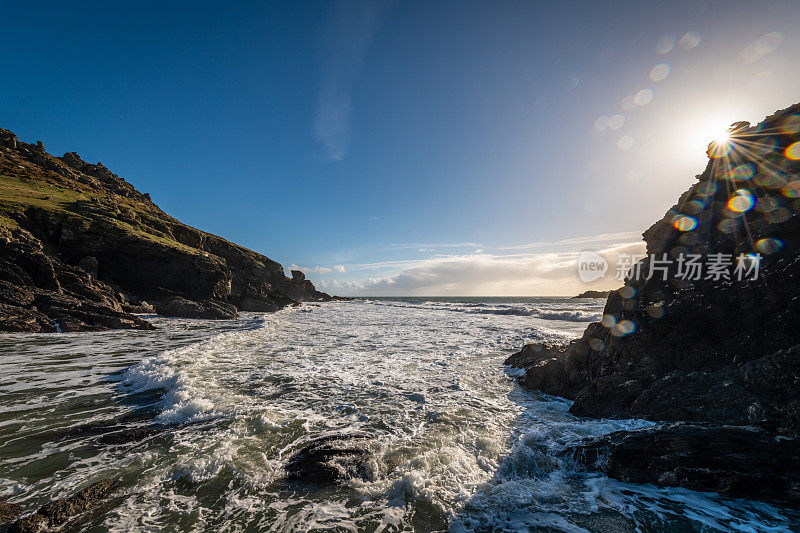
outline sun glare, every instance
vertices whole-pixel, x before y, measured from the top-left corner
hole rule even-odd
[[[730,139],[730,134],[727,129],[725,130],[717,133],[715,137],[713,138],[713,142],[717,144],[723,144],[727,143]]]
[[[726,116],[705,117],[702,122],[697,122],[687,128],[691,133],[691,135],[686,136],[686,150],[693,155],[706,152],[713,157],[720,157],[726,155],[730,146],[730,138],[729,127],[736,119]]]

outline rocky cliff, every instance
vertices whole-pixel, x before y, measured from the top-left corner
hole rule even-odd
[[[708,167],[668,213],[644,233],[648,256],[632,267],[624,287],[609,294],[602,322],[589,325],[582,337],[565,346],[529,345],[506,362],[527,369],[521,382],[528,387],[575,400],[570,412],[587,417],[645,418],[656,421],[689,421],[707,429],[733,426],[757,428],[761,453],[771,446],[782,463],[800,467],[797,439],[800,429],[800,215],[800,103],[770,116],[759,124],[737,123],[731,127],[729,142],[710,146]],[[730,435],[739,430],[701,431],[690,425],[675,425],[627,439],[619,436],[605,442],[607,452],[626,458],[625,447],[682,450],[673,456],[672,473],[649,471],[633,477],[639,480],[719,491],[719,477],[707,471],[705,480],[688,482],[679,472],[697,466],[697,454],[715,442],[703,442],[697,435]],[[731,484],[758,497],[766,492],[739,478]],[[723,450],[734,454],[748,439],[730,439]],[[782,479],[797,504],[798,478]],[[758,479],[770,479],[770,472]]]
[[[11,131],[0,129],[0,331],[71,331],[153,327],[132,313],[154,311],[170,316],[217,318],[232,318],[240,311],[274,311],[301,301],[325,301],[331,299],[297,271],[288,279],[280,264],[260,254],[184,224],[163,212],[143,193],[99,163],[86,163],[74,151],[57,158],[47,153],[41,142],[34,144],[22,143]]]

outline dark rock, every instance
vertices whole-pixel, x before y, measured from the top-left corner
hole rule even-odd
[[[758,498],[783,498],[798,502],[797,439],[800,434],[800,203],[796,198],[800,186],[800,162],[785,157],[787,147],[800,141],[798,129],[782,127],[800,116],[800,103],[770,116],[754,127],[739,122],[732,126],[730,156],[712,157],[703,173],[670,211],[643,234],[648,255],[634,267],[621,289],[609,293],[602,323],[590,324],[581,338],[560,347],[526,347],[508,361],[526,370],[520,382],[528,387],[573,399],[572,414],[601,418],[642,418],[658,421],[687,421],[708,426],[682,426],[610,437],[597,445],[612,450],[606,470],[609,475],[636,482],[647,481]],[[707,269],[713,254],[727,254],[731,264],[722,277],[680,275],[678,265],[697,254]],[[735,260],[744,254],[761,255],[758,275],[736,275]],[[739,212],[728,206],[741,189],[753,196]],[[671,260],[664,271],[648,276],[656,260]],[[722,153],[712,145],[710,155]]]
[[[762,261],[757,279],[736,279],[731,268],[727,275],[733,279],[679,279],[675,260],[665,274],[646,279],[629,276],[622,289],[610,293],[604,311],[608,324],[591,323],[582,337],[559,349],[547,350],[547,359],[527,366],[523,384],[574,399],[573,414],[597,417],[642,417],[654,420],[752,424],[789,433],[800,432],[797,398],[800,371],[794,346],[800,342],[800,217],[784,192],[800,182],[800,165],[785,158],[785,147],[800,140],[800,133],[781,129],[781,124],[800,112],[800,104],[767,118],[762,124],[749,128],[737,123],[733,137],[735,151],[738,136],[747,137],[747,142],[775,146],[764,156],[754,156],[752,151],[741,150],[736,164],[767,162],[750,168],[756,173],[746,184],[757,196],[758,207],[739,214],[727,208],[730,192],[741,185],[724,174],[726,159],[712,159],[696,184],[682,196],[678,204],[644,234],[649,256],[637,266],[647,273],[653,256],[665,253],[673,259],[691,254],[725,253],[734,258],[743,253],[761,253]],[[698,224],[692,231],[680,231],[672,221],[690,215]],[[764,216],[779,208],[785,216]],[[620,322],[625,322],[633,331],[620,330]],[[770,248],[769,239],[781,243]],[[792,394],[788,403],[782,394]]]
[[[109,432],[99,437],[98,441],[103,444],[110,445],[116,445],[137,442],[163,433],[167,430],[163,427],[150,427],[146,428],[132,428]]]
[[[77,266],[96,278],[97,276],[99,264],[97,259],[92,256],[86,256],[78,262]]]
[[[33,302],[34,298],[34,291],[30,288],[24,286],[16,285],[7,281],[0,280],[0,303],[22,307],[30,306]]]
[[[588,290],[578,295],[573,297],[574,299],[583,298],[607,298],[612,291],[600,291]]]
[[[64,154],[60,159],[70,167],[76,170],[80,171],[85,164],[86,164],[78,154],[74,152],[69,152]]]
[[[231,319],[236,318],[238,314],[234,306],[223,302],[211,300],[206,300],[198,302],[189,300],[181,297],[174,297],[164,301],[155,303],[156,312],[161,315],[171,317],[214,319]]]
[[[23,510],[21,506],[14,504],[5,502],[0,500],[0,524],[9,522],[13,520],[17,517],[22,514]]]
[[[47,331],[34,316],[58,321],[64,331],[96,330],[120,327],[148,327],[130,314],[154,312],[141,301],[158,302],[166,315],[231,319],[237,310],[265,312],[274,311],[305,301],[328,301],[332,297],[317,290],[303,275],[287,278],[281,265],[262,255],[179,222],[159,209],[150,199],[100,163],[87,163],[74,151],[57,158],[48,155],[41,144],[18,143],[14,133],[0,129],[0,168],[9,179],[0,184],[0,193],[6,186],[14,188],[14,202],[0,202],[0,239],[0,279],[16,287],[0,286],[0,300],[12,314],[0,320],[0,331]],[[176,297],[196,303],[192,305],[169,303]],[[15,180],[25,182],[25,187],[17,187]],[[64,190],[72,191],[70,198],[64,198]],[[40,290],[31,301],[31,290]],[[80,308],[76,302],[89,302]]]
[[[364,445],[365,435],[329,435],[313,440],[290,458],[286,466],[286,479],[292,481],[312,481],[318,483],[332,482],[354,478],[368,480],[374,477],[371,464],[372,454]]]
[[[598,469],[619,480],[635,483],[652,483],[662,486],[679,486],[700,491],[713,491],[730,497],[769,500],[788,504],[794,507],[800,506],[800,439],[781,436],[758,428],[745,426],[707,426],[677,423],[644,430],[615,432],[595,439],[590,439],[564,452],[591,469]]]
[[[18,137],[11,131],[0,128],[0,145],[13,150],[17,150]]]
[[[56,327],[54,322],[45,315],[37,311],[16,306],[4,304],[0,304],[0,331],[5,332],[56,332]]]
[[[22,229],[15,234],[0,241],[0,331],[27,332],[54,332],[60,327],[63,331],[95,331],[114,328],[153,329],[152,325],[139,318],[124,312],[112,289],[81,269],[65,264],[58,259],[45,254],[39,241]]]
[[[302,271],[298,270],[291,270],[292,280],[296,281],[301,282],[305,280],[305,275]]]
[[[140,304],[131,304],[123,303],[122,308],[124,312],[134,314],[152,314],[156,313],[155,307],[151,304],[143,300]]]
[[[36,513],[21,518],[10,527],[9,532],[18,532],[23,533],[44,531],[49,528],[55,528],[63,526],[67,521],[96,507],[102,503],[118,485],[118,481],[112,479],[96,482],[68,498],[54,500],[40,508]]]

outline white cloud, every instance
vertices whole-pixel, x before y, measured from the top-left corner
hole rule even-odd
[[[333,265],[332,267],[320,266],[316,266],[312,268],[304,267],[299,266],[295,264],[291,264],[291,270],[299,270],[307,274],[320,274],[336,272],[339,273],[345,273],[346,269],[344,265]]]
[[[342,2],[336,5],[333,21],[323,36],[323,52],[325,60],[319,94],[315,130],[317,136],[322,145],[326,157],[332,160],[341,160],[346,156],[351,136],[352,91],[361,71],[369,45],[379,24],[380,15],[385,9],[384,4],[363,0],[349,2]]]
[[[631,241],[611,245],[596,251],[605,257],[610,264],[606,278],[590,284],[582,283],[578,277],[577,262],[579,251],[557,252],[530,254],[476,254],[447,256],[415,261],[395,261],[395,265],[404,264],[404,268],[395,274],[358,281],[330,281],[325,285],[328,290],[345,295],[504,295],[573,295],[588,289],[611,289],[619,286],[623,283],[615,278],[617,271],[617,257],[621,254],[644,254],[645,243]],[[588,238],[571,240],[578,243],[589,242]]]
[[[566,239],[551,242],[543,241],[539,241],[518,245],[496,248],[503,250],[518,250],[567,245],[583,244],[587,244],[603,242],[634,241],[641,236],[641,232],[629,232],[610,233]]]

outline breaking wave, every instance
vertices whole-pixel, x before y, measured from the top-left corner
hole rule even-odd
[[[85,529],[117,531],[188,530],[306,531],[312,529],[351,531],[443,530],[462,531],[553,529],[564,531],[706,530],[785,531],[800,518],[796,512],[761,503],[727,499],[713,494],[622,483],[583,469],[558,453],[566,446],[588,436],[651,425],[640,420],[586,420],[569,415],[570,402],[525,391],[502,365],[503,359],[527,340],[565,340],[580,334],[589,315],[600,313],[602,302],[576,302],[565,299],[430,299],[339,302],[220,322],[155,318],[159,331],[25,337],[0,341],[4,382],[0,384],[0,494],[30,509],[103,477],[120,477],[125,485],[117,503],[90,517]],[[372,476],[332,487],[291,484],[284,479],[285,465],[298,449],[318,436],[347,433],[365,435]],[[132,430],[133,439],[102,440],[108,428]]]

